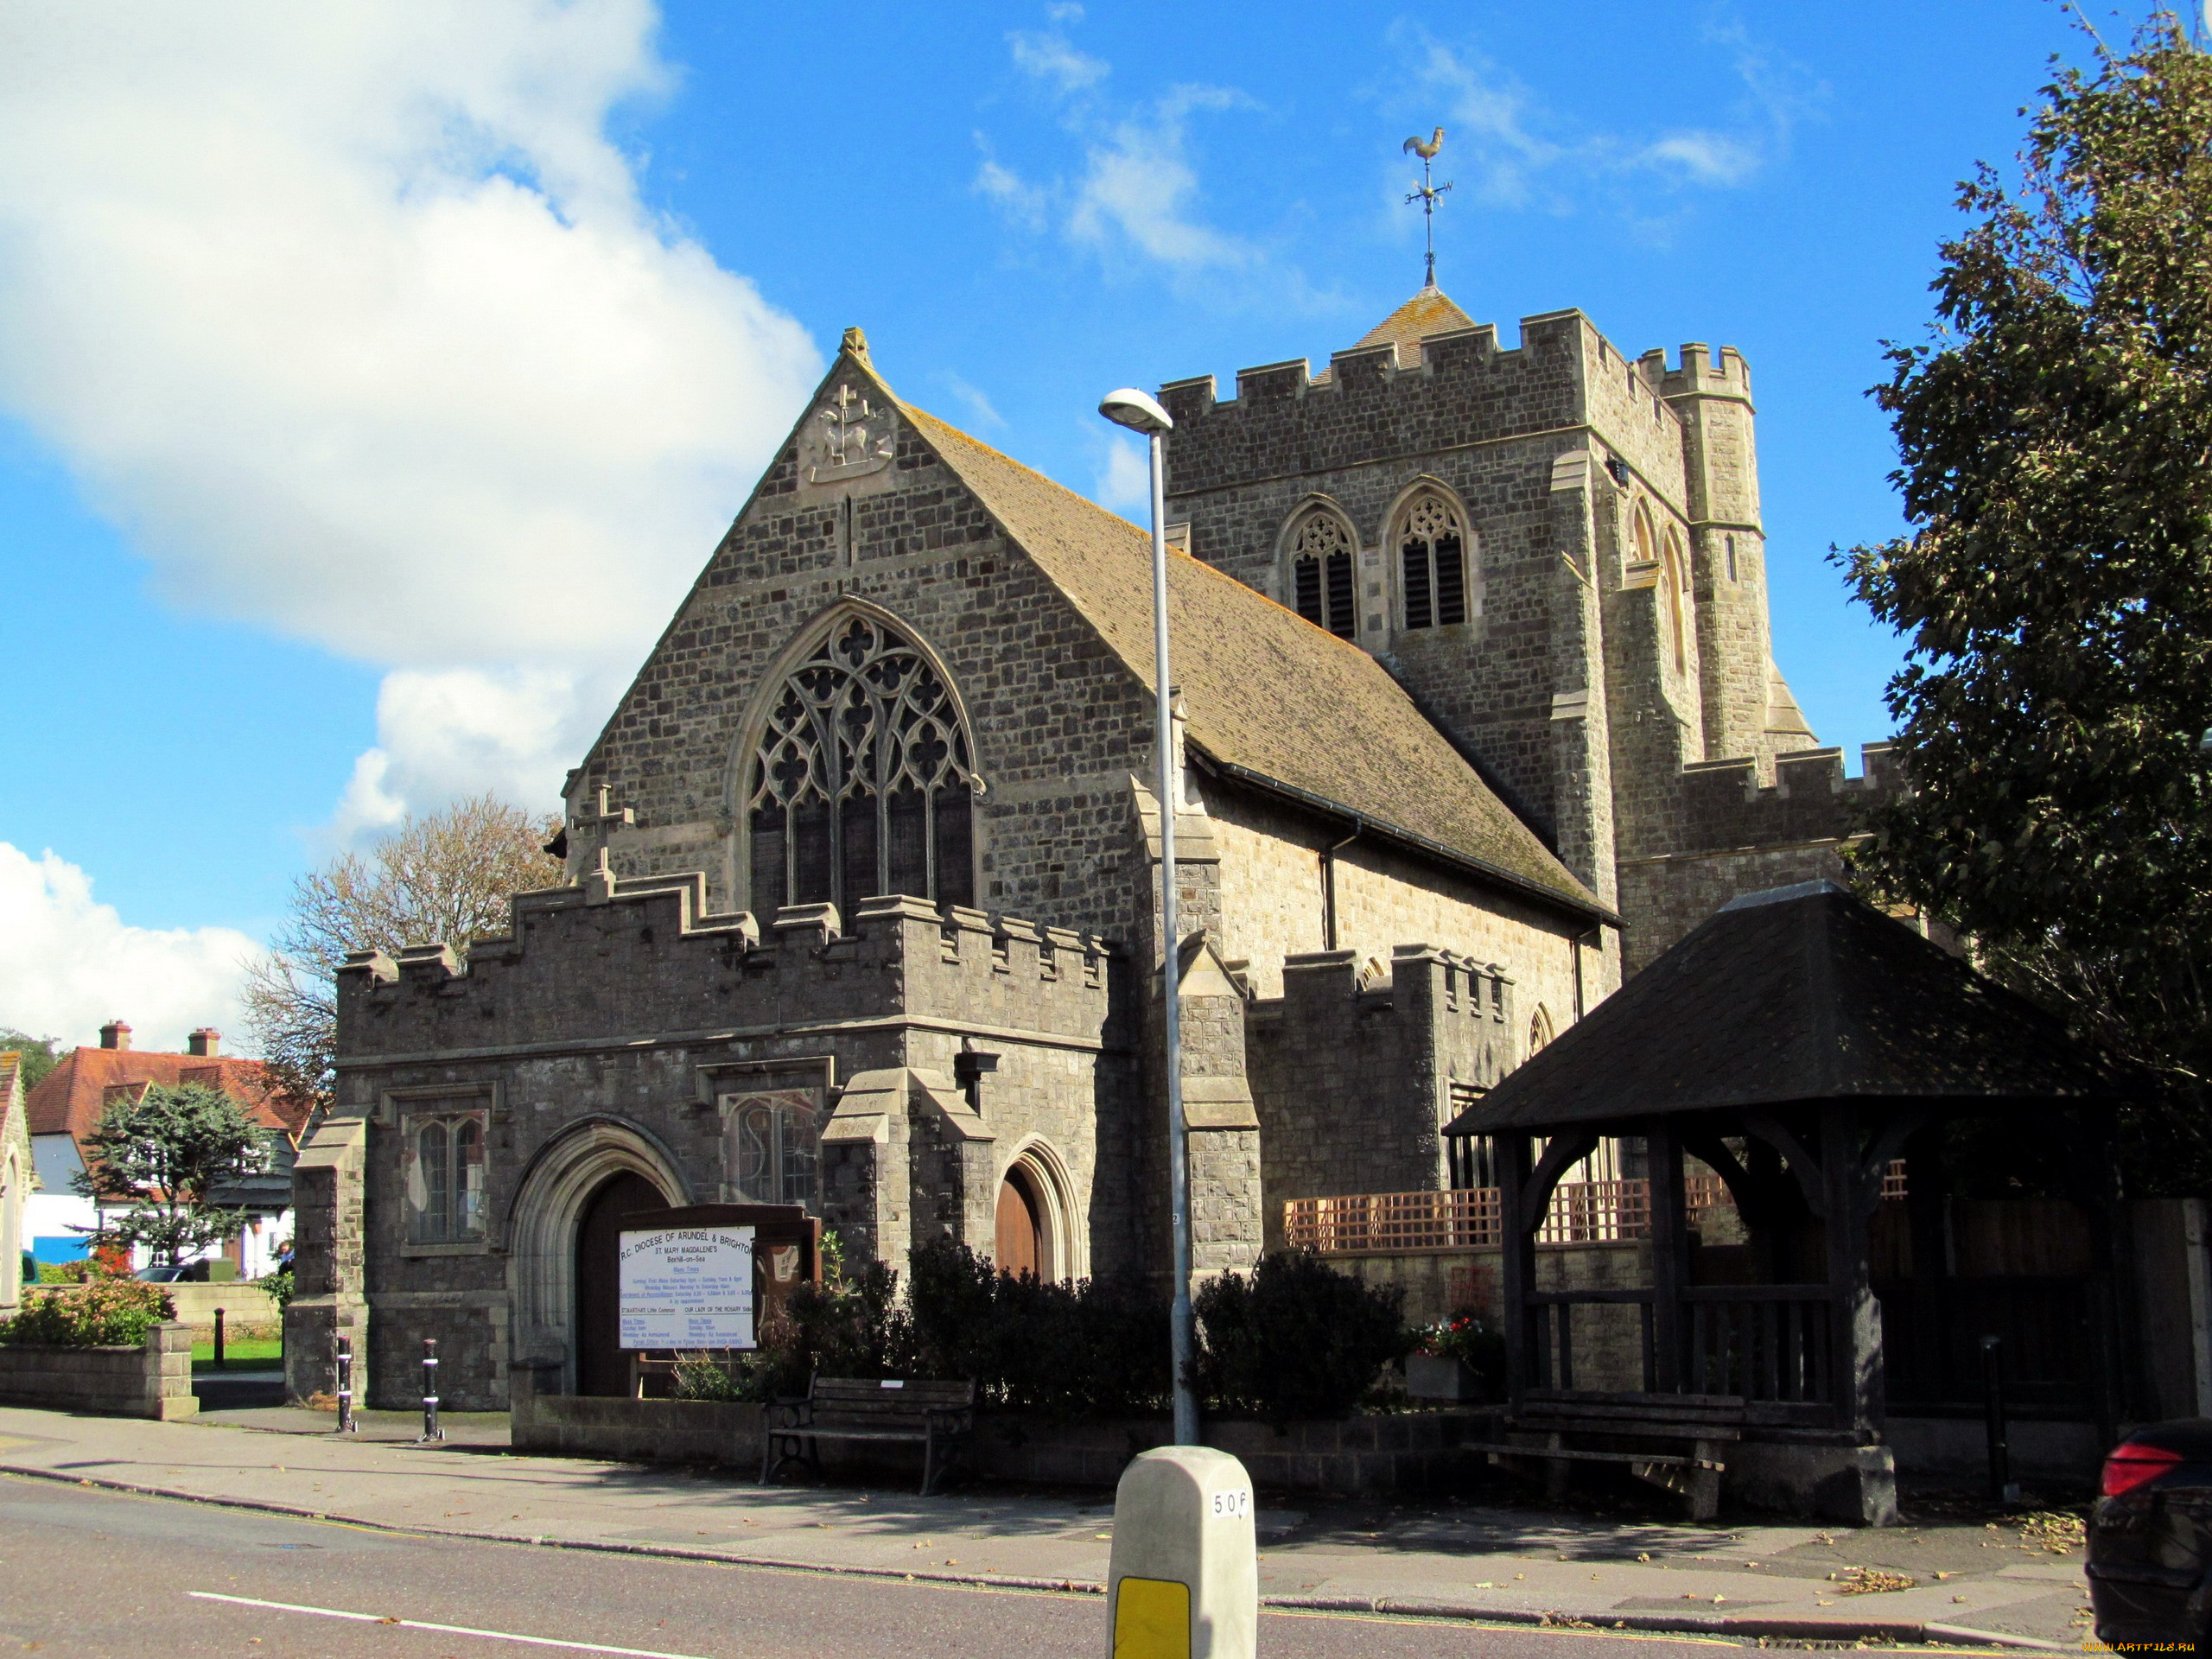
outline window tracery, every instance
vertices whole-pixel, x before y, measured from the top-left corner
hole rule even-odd
[[[1666,538],[1661,575],[1665,607],[1672,634],[1672,651],[1675,667],[1677,674],[1687,672],[1687,582],[1680,540],[1670,529]]]
[[[1455,511],[1433,493],[1419,498],[1405,518],[1399,537],[1404,626],[1410,629],[1466,622],[1465,529]]]
[[[825,902],[848,907],[869,896],[899,893],[963,906],[973,903],[973,770],[969,741],[950,690],[918,648],[892,628],[868,616],[844,620],[780,684],[751,760],[747,799],[752,899],[756,910]]]
[[[1344,521],[1330,512],[1318,511],[1310,514],[1298,528],[1292,558],[1293,606],[1302,618],[1343,639],[1356,637],[1355,543]]]

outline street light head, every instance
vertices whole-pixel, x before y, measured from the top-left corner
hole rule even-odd
[[[1133,388],[1123,388],[1109,393],[1099,404],[1099,413],[1109,421],[1149,436],[1161,435],[1173,428],[1173,421],[1160,405],[1148,394]]]

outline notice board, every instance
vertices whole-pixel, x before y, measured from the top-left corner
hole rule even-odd
[[[754,1227],[747,1225],[701,1225],[621,1231],[619,1245],[620,1348],[626,1351],[748,1349],[754,1348]]]

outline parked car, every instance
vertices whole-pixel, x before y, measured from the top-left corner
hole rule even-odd
[[[2138,1428],[2107,1455],[2088,1529],[2087,1568],[2096,1636],[2106,1643],[2212,1645],[2212,1419],[2185,1419]]]
[[[156,1264],[137,1270],[133,1276],[142,1281],[159,1283],[184,1282],[193,1280],[194,1264]]]

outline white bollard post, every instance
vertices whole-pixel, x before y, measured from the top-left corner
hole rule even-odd
[[[1151,1450],[1130,1463],[1118,1483],[1109,1568],[1109,1636],[1111,1659],[1253,1659],[1256,1643],[1257,1586],[1254,1498],[1249,1477],[1237,1458],[1209,1447],[1177,1445]]]

